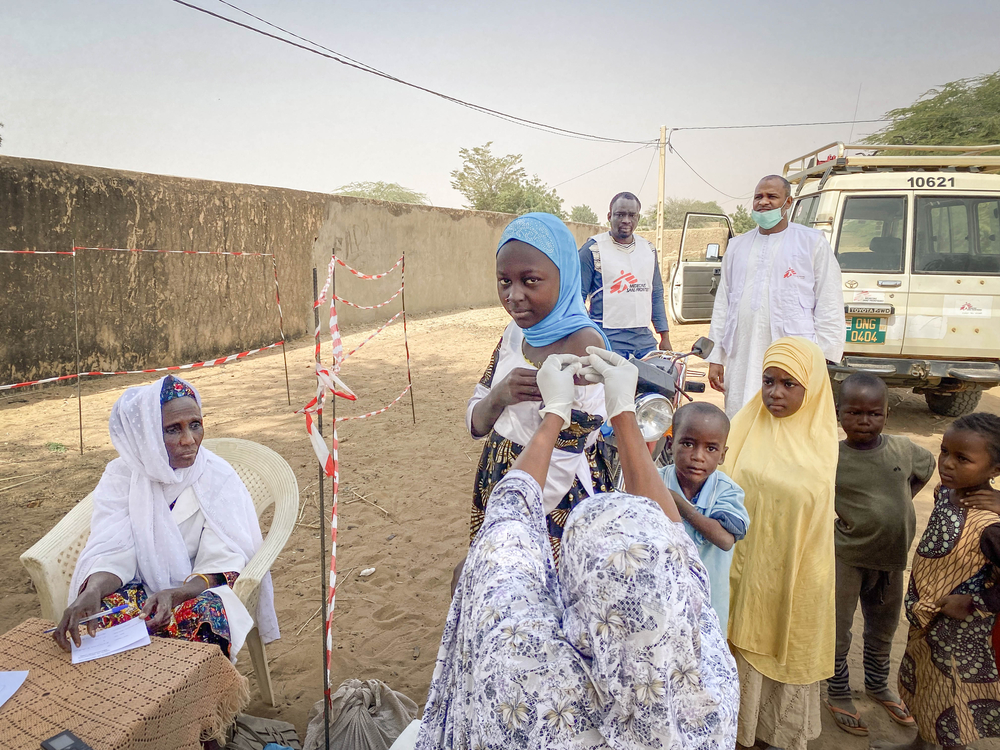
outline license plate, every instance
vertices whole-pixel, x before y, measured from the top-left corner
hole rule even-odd
[[[850,316],[846,329],[846,342],[864,344],[884,344],[886,338],[887,318],[876,316],[856,316]]]

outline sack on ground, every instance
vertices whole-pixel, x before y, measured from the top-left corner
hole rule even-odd
[[[342,683],[331,699],[330,720],[330,747],[339,750],[388,750],[397,738],[416,716],[417,706],[410,698],[389,688],[386,684],[378,680],[364,680],[351,679]],[[325,745],[323,706],[322,699],[311,708],[304,746],[304,750],[320,750]]]
[[[226,750],[263,750],[267,745],[272,744],[297,750],[301,749],[300,741],[294,726],[288,722],[245,715],[239,715],[230,730],[230,736],[225,746]]]

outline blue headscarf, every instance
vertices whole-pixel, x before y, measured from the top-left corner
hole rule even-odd
[[[496,253],[509,241],[518,240],[532,246],[546,255],[556,266],[559,272],[559,295],[555,307],[543,320],[531,327],[523,329],[524,336],[530,345],[536,347],[547,346],[582,328],[589,327],[600,333],[607,349],[611,349],[610,343],[601,328],[589,318],[583,300],[579,255],[574,238],[563,222],[557,217],[548,213],[534,212],[519,216],[507,226],[501,236]]]

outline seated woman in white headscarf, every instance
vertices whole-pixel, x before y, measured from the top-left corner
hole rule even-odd
[[[263,541],[251,496],[231,465],[201,446],[204,433],[200,397],[189,383],[169,375],[152,384],[127,389],[113,406],[109,423],[111,439],[120,456],[109,463],[95,491],[90,537],[78,560],[70,587],[70,602],[53,636],[59,645],[69,651],[71,641],[80,645],[79,621],[86,617],[124,604],[128,609],[98,621],[105,627],[139,616],[145,618],[150,634],[216,644],[233,660],[255,622],[230,587]],[[256,620],[265,643],[279,636],[269,575],[262,585]],[[87,624],[92,635],[98,620]]]
[[[735,746],[739,693],[736,668],[710,601],[708,575],[682,524],[673,499],[657,473],[633,415],[637,369],[616,354],[591,347],[589,360],[566,354],[549,356],[536,375],[544,403],[541,424],[517,461],[491,492],[482,527],[473,543],[453,597],[416,745],[421,750],[436,748],[529,748],[730,750]],[[606,405],[615,430],[627,487],[636,494],[606,493],[583,499],[569,514],[562,540],[561,563],[557,573],[545,521],[542,493],[552,451],[560,431],[570,422],[574,396],[573,375],[581,373],[605,386]]]

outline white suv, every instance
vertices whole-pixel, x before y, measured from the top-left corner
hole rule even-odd
[[[824,231],[841,265],[845,306],[845,355],[841,365],[830,369],[839,381],[855,370],[881,376],[891,387],[904,387],[923,394],[932,412],[957,417],[975,410],[983,390],[1000,384],[1000,156],[983,155],[983,151],[1000,153],[1000,145],[939,147],[923,146],[854,146],[834,142],[786,164],[783,173],[792,185],[792,220]],[[714,292],[714,284],[697,283],[699,276],[719,275],[721,254],[718,239],[696,260],[684,236],[672,286],[671,309],[681,312],[688,293]],[[899,155],[899,151],[920,152],[916,155]]]

